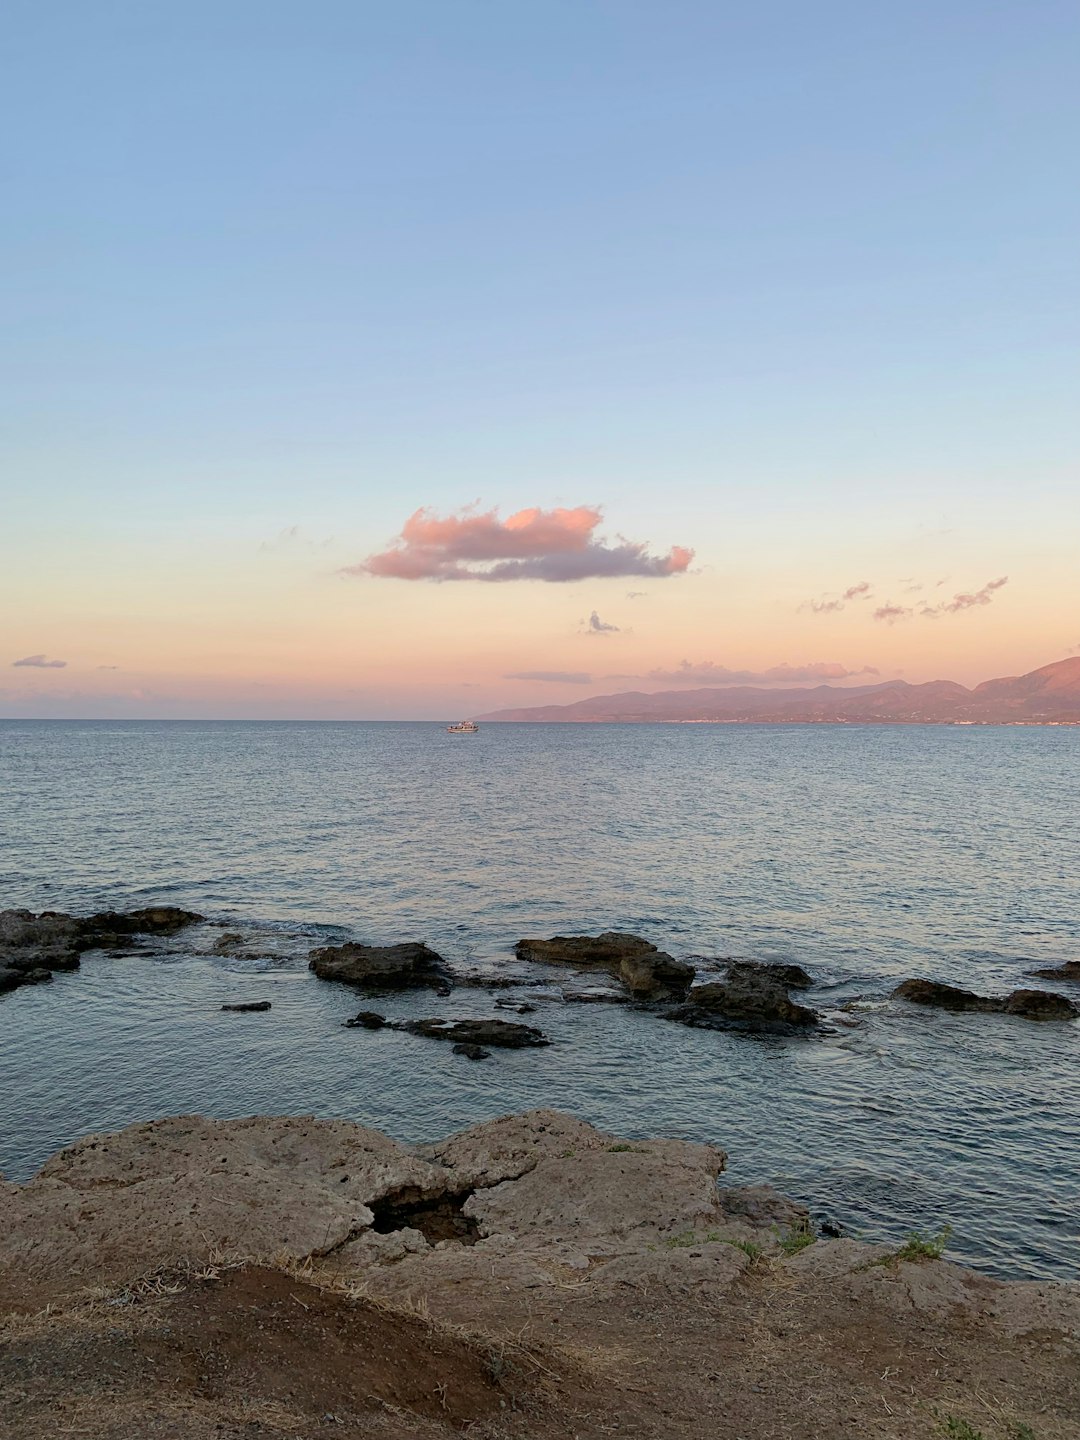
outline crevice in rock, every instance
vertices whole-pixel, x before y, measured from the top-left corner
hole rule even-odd
[[[407,1228],[418,1230],[432,1246],[447,1239],[471,1246],[482,1236],[476,1220],[463,1213],[463,1207],[474,1191],[470,1189],[458,1192],[447,1191],[435,1197],[422,1195],[415,1187],[390,1193],[381,1200],[369,1204],[373,1217],[371,1230],[383,1235]]]

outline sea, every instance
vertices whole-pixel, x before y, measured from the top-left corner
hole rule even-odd
[[[724,1147],[730,1184],[768,1183],[807,1202],[817,1221],[862,1239],[892,1243],[951,1227],[948,1253],[994,1275],[1046,1279],[1080,1278],[1080,1025],[925,1010],[888,997],[900,979],[925,976],[991,994],[1038,983],[1080,999],[1080,986],[1028,980],[1030,969],[1080,959],[1080,730],[1060,728],[784,725],[483,725],[476,735],[451,735],[433,723],[0,721],[0,906],[87,912],[166,903],[198,910],[209,921],[138,954],[87,953],[79,971],[0,997],[0,1172],[19,1182],[75,1137],[173,1113],[340,1116],[417,1143],[496,1115],[539,1106],[559,1107],[625,1138],[676,1136]],[[797,962],[816,978],[806,1000],[825,1016],[820,1035],[790,1038],[691,1029],[617,1004],[567,1002],[560,987],[588,995],[598,985],[517,962],[516,939],[611,930],[632,931],[709,972],[727,957]],[[458,969],[516,979],[516,989],[393,996],[374,1005],[388,1016],[493,1016],[495,995],[528,1001],[552,1045],[472,1063],[433,1040],[343,1027],[348,1016],[374,1003],[307,970],[308,950],[352,938],[377,943],[424,939]],[[268,1013],[228,1014],[222,1004],[270,999]],[[235,954],[212,953],[225,930],[243,937]]]

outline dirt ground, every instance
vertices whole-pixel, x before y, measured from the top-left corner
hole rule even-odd
[[[444,1177],[442,1194],[410,1151],[398,1175],[391,1152],[364,1133],[338,1173],[343,1131],[308,1129],[300,1162],[296,1129],[258,1132],[292,1174],[318,1175],[337,1192],[361,1174],[362,1147],[380,1176],[364,1222],[309,1254],[227,1259],[208,1230],[202,1254],[190,1253],[198,1226],[227,1225],[224,1189],[192,1230],[166,1212],[127,1235],[124,1247],[95,1251],[74,1285],[71,1258],[102,1232],[96,1202],[121,1156],[144,1156],[147,1135],[61,1155],[40,1186],[8,1187],[0,1243],[8,1304],[0,1313],[0,1434],[13,1440],[82,1436],[103,1440],[319,1440],[467,1435],[476,1440],[587,1440],[610,1435],[656,1440],[980,1440],[1077,1440],[1080,1435],[1080,1286],[996,1282],[938,1258],[804,1235],[797,1207],[770,1192],[717,1187],[721,1152],[671,1141],[626,1144],[547,1111],[467,1131],[420,1157]],[[236,1183],[250,1233],[282,1230],[282,1211],[257,1208],[260,1195],[287,1207],[293,1192],[268,1185],[246,1155]],[[155,1164],[136,1177],[126,1158],[110,1200],[116,1222],[177,1158],[158,1128]],[[246,1122],[221,1122],[209,1146],[221,1161],[224,1138]],[[162,1231],[190,1252],[162,1266]],[[70,1228],[56,1237],[58,1213]]]

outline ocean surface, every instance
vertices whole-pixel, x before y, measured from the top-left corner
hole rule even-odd
[[[451,736],[434,723],[0,722],[0,905],[88,911],[165,902],[196,909],[211,920],[137,958],[87,954],[80,971],[0,998],[0,1171],[18,1181],[76,1136],[170,1113],[309,1113],[350,1118],[410,1141],[433,1139],[482,1118],[542,1104],[569,1110],[625,1137],[668,1135],[715,1142],[727,1149],[732,1183],[768,1180],[853,1236],[901,1242],[909,1231],[953,1226],[950,1253],[997,1275],[1080,1277],[1080,1023],[1042,1025],[1010,1017],[927,1012],[886,998],[900,978],[924,975],[993,994],[1025,984],[1029,968],[1080,958],[1080,731],[1037,728],[485,725],[476,736]],[[613,1005],[564,1003],[544,975],[513,960],[518,937],[626,929],[704,965],[726,956],[798,961],[818,979],[809,1001],[828,1016],[820,1038],[781,1039],[698,1031]],[[306,970],[308,948],[347,939],[425,939],[457,967],[518,974],[553,1045],[473,1064],[428,1039],[341,1027],[366,1001]],[[427,993],[377,1001],[387,1015],[496,1015],[489,991],[462,988],[443,1001]],[[239,956],[210,954],[223,925],[245,937]],[[223,1002],[271,999],[268,1014],[223,1014]]]

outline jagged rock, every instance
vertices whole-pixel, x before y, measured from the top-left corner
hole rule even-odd
[[[685,998],[694,977],[694,967],[685,962],[676,960],[641,937],[617,932],[605,932],[598,936],[557,936],[547,940],[525,939],[516,942],[515,953],[519,959],[540,963],[571,966],[583,970],[603,970],[621,979],[634,998],[655,1001],[679,1000]]]
[[[135,934],[169,934],[204,917],[172,907],[154,907],[126,913],[104,912],[88,917],[74,917],[62,912],[44,911],[37,914],[25,909],[0,911],[0,967],[17,971],[70,971],[80,968],[80,953],[90,949],[105,948],[115,943],[117,937]],[[15,988],[15,984],[9,979],[2,988]]]
[[[495,1007],[514,1011],[515,1013],[522,1014],[535,1013],[536,1006],[528,1003],[497,999],[494,1002]]]
[[[489,1045],[506,1048],[528,1048],[548,1045],[550,1041],[541,1031],[531,1026],[494,1019],[463,1020],[452,1022],[442,1019],[420,1019],[400,1022],[393,1027],[410,1034],[451,1041],[456,1044],[484,1046]]]
[[[231,953],[235,948],[243,943],[243,935],[238,932],[226,932],[216,940],[212,948],[213,953],[219,955]]]
[[[707,983],[691,990],[686,1004],[665,1013],[666,1017],[694,1026],[709,1028],[733,1025],[751,1029],[783,1031],[804,1031],[816,1026],[819,1018],[815,1011],[792,1001],[785,987],[765,967],[734,966],[724,980]]]
[[[933,981],[910,979],[897,986],[892,993],[894,998],[901,998],[913,1003],[958,1012],[1003,1013],[1035,1020],[1071,1020],[1080,1016],[1080,1007],[1066,997],[1038,990],[1017,990],[1004,997],[982,997],[973,992]]]
[[[470,1043],[456,1043],[452,1048],[452,1053],[460,1055],[473,1061],[478,1061],[490,1058],[490,1052],[478,1044]]]
[[[1035,977],[1075,982],[1080,983],[1080,961],[1073,960],[1065,962],[1057,966],[1035,969],[1027,973]]]
[[[346,1028],[363,1028],[373,1030],[384,1028],[388,1026],[390,1022],[382,1015],[376,1012],[364,1010],[360,1012],[354,1017],[345,1022]]]
[[[814,983],[813,979],[804,968],[796,964],[739,960],[727,962],[727,975],[729,979],[737,975],[753,976],[758,975],[769,978],[789,989],[810,989]]]
[[[0,994],[27,985],[32,985],[51,981],[53,977],[50,970],[42,968],[22,968],[6,965],[0,965]]]
[[[424,943],[409,942],[388,946],[371,946],[350,942],[340,946],[318,948],[310,952],[309,967],[321,979],[332,980],[369,990],[394,990],[410,988],[431,988],[444,984],[447,979],[441,957]]]
[[[222,1011],[241,1013],[268,1012],[271,1008],[271,1001],[260,1001],[256,1002],[241,1002],[221,1005]]]

